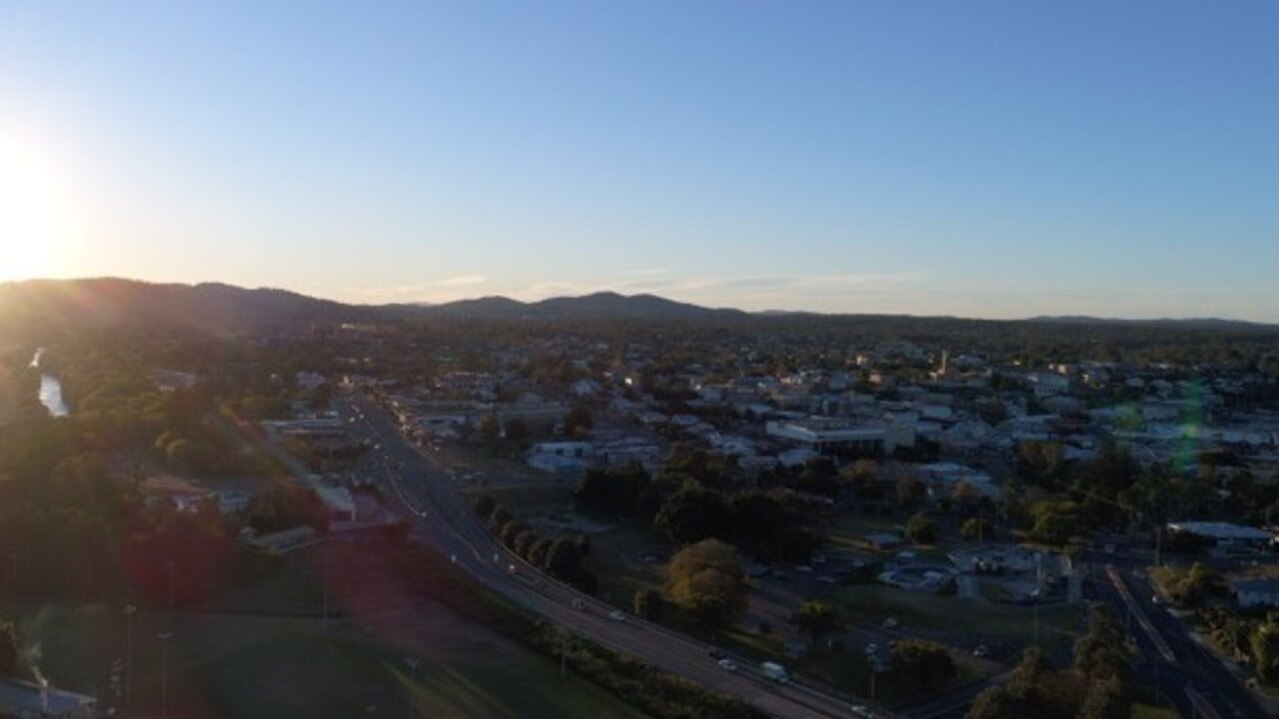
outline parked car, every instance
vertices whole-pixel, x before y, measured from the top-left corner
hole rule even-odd
[[[725,658],[718,661],[718,665],[722,668],[730,672],[736,672],[738,669],[738,665],[730,659]]]
[[[884,629],[896,629],[899,625],[898,621],[894,618],[890,617],[885,619],[882,625]]]
[[[618,622],[624,622],[626,619],[625,614],[619,610],[614,610],[609,613],[608,618],[613,621]]]

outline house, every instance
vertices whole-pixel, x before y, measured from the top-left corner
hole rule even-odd
[[[840,455],[874,455],[891,453],[899,447],[910,447],[915,445],[915,416],[907,413],[900,416],[895,416],[886,422],[871,424],[858,424],[847,420],[815,417],[805,419],[773,420],[766,422],[765,431],[768,436],[785,441],[816,452]]]
[[[1272,543],[1275,536],[1267,531],[1226,522],[1206,521],[1183,521],[1181,522],[1169,522],[1166,529],[1170,532],[1183,532],[1203,538],[1218,547],[1257,547]]]
[[[543,442],[534,444],[527,454],[527,463],[533,468],[553,473],[574,473],[579,472],[591,464],[597,453],[594,443],[581,441],[563,441],[561,442]]]
[[[326,383],[325,377],[318,373],[309,371],[297,372],[295,378],[295,386],[304,389],[312,390]]]
[[[1264,607],[1279,607],[1279,579],[1263,578],[1241,581],[1234,584],[1238,605],[1243,608]]]
[[[880,551],[889,551],[905,544],[905,539],[898,533],[892,532],[871,533],[864,537],[865,543],[873,549]]]
[[[312,545],[321,541],[319,532],[311,526],[298,526],[290,529],[258,536],[252,536],[252,530],[244,530],[251,533],[246,537],[245,543],[250,549],[271,556],[281,556]],[[1,710],[0,716],[5,716]]]
[[[15,719],[35,719],[39,718],[70,719],[89,719],[96,716],[97,699],[89,696],[52,688],[47,685],[10,678],[0,678],[0,717],[11,717]]]

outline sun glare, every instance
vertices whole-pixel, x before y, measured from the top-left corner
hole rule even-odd
[[[55,173],[38,151],[18,138],[0,135],[0,281],[16,280],[49,275],[55,271],[58,257],[67,241],[69,209]]]

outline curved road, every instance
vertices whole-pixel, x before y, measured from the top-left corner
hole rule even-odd
[[[494,541],[464,500],[448,487],[448,470],[440,467],[400,435],[395,425],[367,397],[346,395],[340,399],[376,440],[390,490],[417,520],[413,526],[412,535],[438,549],[482,584],[577,635],[743,701],[771,716],[801,719],[858,717],[851,709],[852,701],[795,683],[781,685],[766,679],[752,661],[740,660],[738,672],[727,672],[708,656],[709,645],[627,614],[622,622],[608,618],[615,608],[547,577]]]

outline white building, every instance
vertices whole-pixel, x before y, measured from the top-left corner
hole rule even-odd
[[[1204,521],[1168,522],[1167,530],[1171,532],[1185,532],[1211,541],[1220,547],[1261,546],[1274,542],[1274,535],[1268,531],[1226,522]]]
[[[1244,608],[1263,607],[1279,607],[1279,580],[1262,578],[1237,582],[1234,586],[1239,606]]]
[[[913,447],[915,440],[914,425],[905,419],[870,425],[859,425],[847,421],[824,418],[811,418],[807,419],[767,421],[766,434],[771,437],[787,441],[816,452],[835,453],[890,454],[899,447]]]

